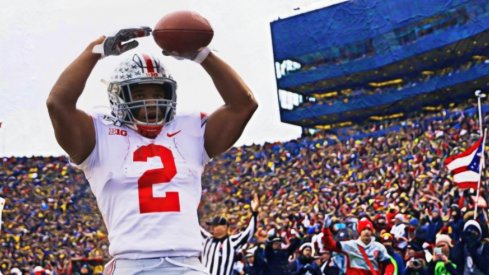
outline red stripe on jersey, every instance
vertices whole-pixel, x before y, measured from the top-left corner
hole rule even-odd
[[[153,59],[149,56],[145,54],[142,55],[146,64],[147,72],[150,73],[154,73],[155,71],[154,65],[153,63]]]

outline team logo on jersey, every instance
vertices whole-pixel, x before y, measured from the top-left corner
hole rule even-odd
[[[109,135],[114,135],[127,136],[127,131],[122,129],[114,128],[109,128]]]

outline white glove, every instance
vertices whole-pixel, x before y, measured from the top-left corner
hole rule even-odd
[[[96,45],[92,50],[93,53],[101,54],[101,58],[108,56],[113,55],[117,56],[127,51],[137,47],[139,43],[135,40],[129,41],[130,40],[136,38],[148,36],[151,34],[151,28],[149,27],[141,26],[143,27],[122,29],[116,32],[114,35],[106,37],[102,44]],[[121,43],[130,41],[124,44]]]

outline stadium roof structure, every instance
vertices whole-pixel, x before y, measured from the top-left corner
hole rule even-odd
[[[489,23],[489,2],[464,0],[398,0],[382,1],[378,0],[346,2],[271,22],[272,39],[281,117],[281,121],[309,128],[349,121],[360,122],[372,116],[416,110],[423,106],[464,100],[473,95],[474,89],[487,89],[489,80]],[[338,95],[343,91],[364,91],[353,97],[337,101],[331,100],[326,104],[323,99],[331,94]],[[292,104],[284,104],[284,98],[291,95],[297,96]]]

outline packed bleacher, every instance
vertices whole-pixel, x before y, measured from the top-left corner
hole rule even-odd
[[[319,104],[326,106],[331,106],[351,103],[356,104],[363,98],[373,95],[379,95],[391,93],[405,93],[407,88],[418,86],[425,85],[430,81],[434,82],[439,81],[440,78],[464,72],[473,68],[477,69],[480,66],[487,66],[489,63],[489,58],[482,56],[472,56],[453,66],[447,66],[430,70],[425,70],[415,74],[403,76],[377,83],[370,83],[366,86],[358,87],[354,89],[347,88],[337,91],[316,95],[309,97],[305,97],[305,100],[293,108],[304,109]]]
[[[71,259],[90,257],[106,257],[108,244],[103,223],[97,209],[95,200],[82,173],[68,164],[66,157],[20,157],[3,158],[0,175],[2,184],[1,194],[6,200],[1,231],[0,269],[3,273],[15,267],[28,271],[40,266],[57,272],[61,274],[67,271]]]
[[[433,259],[434,248],[443,241],[454,251],[461,242],[467,220],[473,219],[476,194],[473,189],[461,190],[455,186],[443,162],[449,156],[461,153],[479,138],[478,117],[472,105],[461,108],[444,109],[434,114],[419,114],[408,119],[350,127],[348,131],[322,132],[294,140],[233,148],[207,165],[203,178],[203,195],[199,213],[202,226],[216,215],[225,215],[234,232],[246,227],[250,216],[249,205],[253,191],[260,195],[261,204],[256,235],[242,251],[241,264],[237,266],[236,274],[269,274],[271,266],[266,267],[250,264],[249,259],[259,258],[257,251],[279,239],[283,248],[293,244],[299,244],[290,257],[290,274],[305,274],[304,261],[321,268],[321,274],[338,274],[331,270],[345,270],[338,255],[324,247],[320,237],[325,215],[333,216],[332,230],[337,241],[358,238],[357,228],[362,217],[368,217],[375,228],[375,236],[396,258],[399,274],[409,274],[428,269]],[[14,267],[24,272],[33,272],[35,268],[43,268],[54,274],[66,274],[70,268],[70,261],[80,259],[96,259],[109,260],[106,232],[88,184],[81,172],[69,164],[65,157],[4,157],[0,169],[0,196],[6,199],[0,236],[0,271],[7,275]],[[487,188],[484,182],[478,206],[477,222],[480,228],[480,243],[484,245],[480,253],[489,253],[489,247],[483,239],[488,237],[487,222]],[[459,261],[460,256],[450,253],[448,259],[454,263]],[[91,266],[91,273],[101,273],[100,267]],[[414,268],[412,263],[415,259],[422,266]],[[489,119],[487,115],[484,120],[486,126]],[[310,254],[303,252],[309,246]]]

